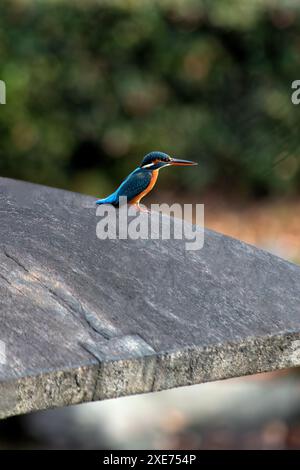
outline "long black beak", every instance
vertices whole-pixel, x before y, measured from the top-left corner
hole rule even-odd
[[[198,163],[191,161],[180,159],[172,158],[170,162],[170,165],[181,166],[188,166],[197,165]]]

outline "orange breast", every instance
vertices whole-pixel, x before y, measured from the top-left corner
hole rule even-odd
[[[130,204],[139,204],[139,203],[143,197],[145,197],[153,188],[157,180],[158,176],[158,171],[160,170],[153,170],[152,172],[152,176],[149,184],[145,190],[143,191],[130,201]]]

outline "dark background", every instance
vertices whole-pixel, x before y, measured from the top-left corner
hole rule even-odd
[[[291,82],[299,77],[300,29],[300,13],[296,6],[278,8],[272,7],[276,2],[262,1],[161,1],[50,1],[2,0],[0,8],[0,77],[7,83],[7,106],[2,106],[0,116],[1,152],[0,171],[3,175],[103,196],[140,161],[143,155],[152,150],[161,150],[171,154],[197,160],[200,165],[197,173],[168,171],[161,182],[161,187],[192,191],[198,197],[208,189],[232,191],[237,195],[249,197],[300,193],[299,141],[298,132],[299,109],[291,103]]]

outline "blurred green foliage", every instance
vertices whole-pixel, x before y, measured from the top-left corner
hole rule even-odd
[[[298,131],[300,108],[291,104],[291,82],[299,78],[300,26],[300,10],[294,6],[276,7],[276,2],[259,0],[165,1],[60,1],[0,0],[0,78],[7,83],[7,104],[0,107],[0,174],[104,196],[131,170],[138,164],[144,154],[152,150],[161,150],[176,156],[198,160],[200,164],[195,171],[166,169],[159,185],[174,189],[186,189],[199,193],[207,188],[233,190],[242,195],[280,194],[297,191],[300,187],[300,139]]]

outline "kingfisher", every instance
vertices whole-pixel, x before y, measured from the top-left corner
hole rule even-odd
[[[135,205],[138,207],[141,200],[143,198],[152,190],[156,183],[160,169],[169,166],[188,166],[197,165],[197,163],[192,161],[179,159],[170,157],[168,154],[158,151],[154,151],[147,154],[143,159],[140,166],[127,176],[127,177],[116,190],[116,191],[107,197],[96,201],[97,205],[106,204],[110,204],[116,207],[119,207],[119,197],[127,197],[127,203],[131,205]]]

